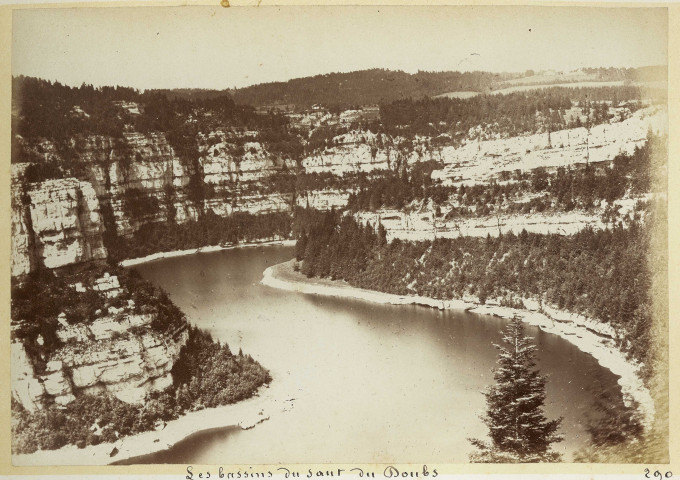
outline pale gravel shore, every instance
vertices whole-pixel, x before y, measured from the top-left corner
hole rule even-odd
[[[105,465],[168,449],[182,440],[198,432],[220,428],[234,428],[249,429],[269,419],[271,415],[289,410],[292,406],[287,400],[292,397],[284,391],[276,388],[275,384],[270,387],[261,387],[256,396],[234,404],[190,412],[174,420],[167,422],[161,430],[150,431],[124,437],[113,443],[105,443],[80,449],[73,445],[69,445],[57,450],[42,450],[29,454],[12,455],[13,466]],[[114,456],[110,456],[115,447],[118,451]]]
[[[226,245],[218,245],[201,247],[190,249],[156,253],[147,256],[131,259],[122,260],[119,265],[123,267],[128,267],[162,259],[190,255],[198,253],[204,253],[241,248],[249,248],[261,246],[295,246],[296,241],[285,239],[283,240],[271,240],[259,242],[251,242]]]
[[[593,356],[599,364],[619,377],[618,383],[621,387],[624,402],[628,407],[636,403],[645,427],[649,428],[652,424],[655,413],[654,403],[650,393],[638,374],[640,365],[627,360],[625,354],[615,347],[613,340],[604,336],[601,332],[595,333],[598,322],[584,317],[555,309],[544,307],[542,312],[537,309],[519,309],[494,305],[484,305],[464,300],[438,300],[427,297],[406,295],[398,295],[352,287],[344,281],[333,281],[328,279],[308,278],[302,274],[293,271],[293,260],[267,268],[264,273],[261,283],[271,287],[300,293],[359,299],[384,304],[405,305],[410,304],[426,306],[443,310],[448,309],[462,310],[509,319],[517,315],[526,323],[538,327],[543,331],[557,335],[570,342],[582,351]]]

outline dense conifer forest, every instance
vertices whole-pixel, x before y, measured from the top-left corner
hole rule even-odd
[[[634,214],[625,224],[614,221],[603,230],[585,228],[572,236],[504,232],[496,238],[459,237],[407,243],[396,238],[388,244],[383,225],[362,225],[350,213],[298,210],[294,230],[297,239],[296,254],[305,275],[347,280],[351,285],[403,295],[416,294],[441,299],[453,299],[474,296],[482,303],[493,298],[508,306],[522,306],[521,299],[531,298],[602,321],[615,329],[617,345],[650,369],[655,346],[651,340],[653,308],[651,292],[656,281],[653,265],[662,264],[665,249],[662,230],[655,228],[666,224],[665,199],[638,201]],[[515,183],[483,185],[443,191],[465,205],[474,205],[477,212],[484,206],[512,211],[513,190],[526,188],[545,193],[546,208],[569,210],[575,206],[591,208],[595,202],[611,202],[628,194],[664,190],[654,173],[661,166],[652,158],[665,157],[665,140],[651,136],[647,144],[630,155],[618,155],[610,167],[595,170],[592,166],[573,171],[559,170],[555,172],[535,171],[528,179]],[[392,181],[383,177],[368,188],[360,188],[348,205],[355,209],[387,206],[398,207],[429,190],[419,177],[415,182],[395,176]],[[460,209],[454,209],[453,215],[460,215]],[[604,217],[612,213],[605,208]]]

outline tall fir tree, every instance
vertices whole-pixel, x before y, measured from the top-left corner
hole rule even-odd
[[[531,342],[531,338],[524,335],[522,324],[519,318],[515,317],[508,326],[503,336],[503,345],[494,345],[499,351],[497,366],[494,370],[495,384],[485,390],[487,409],[483,419],[489,430],[490,444],[478,439],[468,439],[478,449],[469,456],[472,462],[500,463],[519,463],[556,462],[561,460],[561,454],[551,450],[551,445],[564,439],[557,431],[562,419],[548,420],[543,412],[546,378],[535,367],[535,346]]]

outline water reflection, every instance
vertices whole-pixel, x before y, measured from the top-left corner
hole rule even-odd
[[[169,259],[136,267],[143,276],[166,289],[191,320],[231,346],[233,352],[241,348],[271,370],[275,380],[272,388],[282,388],[295,395],[294,408],[248,431],[229,429],[201,432],[163,452],[136,459],[131,463],[228,463],[419,462],[450,463],[466,462],[470,447],[465,438],[485,436],[485,428],[478,416],[484,410],[483,388],[490,383],[497,354],[491,343],[499,343],[506,320],[459,311],[440,311],[424,307],[380,305],[358,300],[306,295],[276,290],[259,284],[264,268],[291,258],[293,249],[282,246],[219,252]],[[617,387],[615,376],[561,338],[527,327],[539,348],[538,362],[542,372],[551,375],[547,387],[546,413],[550,417],[564,416],[562,431],[568,439],[556,447],[568,456],[585,442],[585,414],[594,411],[594,392]]]

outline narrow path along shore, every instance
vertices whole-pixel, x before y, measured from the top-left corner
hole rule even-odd
[[[224,245],[207,246],[189,249],[155,253],[142,257],[123,260],[118,264],[123,267],[129,267],[153,261],[169,258],[190,255],[198,253],[204,253],[241,248],[250,248],[262,246],[295,246],[296,240],[282,239],[284,240],[271,240],[241,243],[236,244]]]
[[[29,454],[12,455],[12,464],[16,466],[105,465],[168,449],[182,440],[198,432],[220,428],[234,428],[249,429],[269,419],[271,415],[289,410],[292,406],[289,400],[291,396],[284,391],[276,389],[275,377],[271,387],[261,387],[255,397],[233,404],[190,412],[174,420],[168,421],[162,429],[145,432],[122,438],[115,442],[89,446],[80,449],[73,445],[69,445],[57,450],[42,450]]]
[[[627,360],[626,355],[616,348],[612,339],[597,331],[598,322],[578,315],[545,307],[540,312],[537,301],[535,310],[519,309],[494,305],[485,305],[463,300],[438,300],[427,297],[406,295],[398,295],[353,287],[346,282],[327,279],[309,278],[293,269],[294,259],[265,269],[261,283],[271,287],[300,293],[359,299],[383,304],[406,305],[410,304],[426,306],[443,310],[447,309],[466,310],[474,313],[497,316],[510,319],[517,315],[526,323],[537,327],[546,332],[560,336],[573,344],[582,351],[593,356],[599,364],[619,377],[618,382],[622,389],[624,404],[630,407],[636,404],[645,428],[649,428],[653,422],[655,411],[654,403],[650,393],[638,375],[639,365]]]

